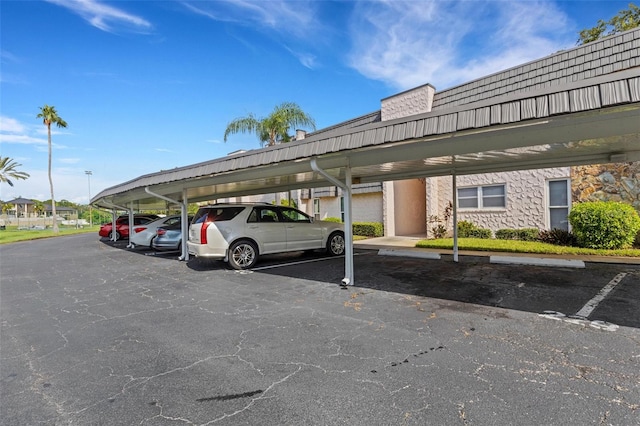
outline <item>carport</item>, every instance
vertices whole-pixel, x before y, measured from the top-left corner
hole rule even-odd
[[[446,91],[449,97],[435,95],[435,102],[428,112],[359,125],[343,126],[314,133],[299,141],[241,153],[192,165],[145,175],[102,191],[90,201],[94,206],[128,212],[132,216],[134,210],[165,208],[168,202],[181,206],[183,218],[183,242],[187,237],[187,203],[232,197],[335,185],[342,188],[345,201],[345,233],[346,247],[344,283],[354,284],[352,232],[351,189],[354,184],[439,176],[452,176],[454,189],[456,176],[492,172],[616,162],[640,161],[640,30],[633,30],[599,42],[562,52]],[[189,259],[185,243],[181,259]],[[498,80],[507,82],[501,89]],[[456,230],[454,209],[454,240]]]

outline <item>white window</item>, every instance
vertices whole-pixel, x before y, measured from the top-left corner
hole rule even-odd
[[[568,217],[570,206],[570,188],[569,179],[562,179],[558,180],[552,180],[548,181],[548,206],[549,210],[548,219],[548,224],[550,230],[555,228],[569,231],[569,226]]]
[[[462,209],[487,209],[506,208],[506,189],[504,184],[499,185],[479,186],[473,187],[459,188],[457,189],[458,201],[458,207]]]
[[[320,220],[320,199],[318,198],[314,198],[313,201],[313,215],[315,220]]]

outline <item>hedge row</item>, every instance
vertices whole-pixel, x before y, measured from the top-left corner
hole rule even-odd
[[[384,231],[383,224],[379,222],[352,222],[352,229],[353,235],[363,236],[370,237],[381,237],[384,235]],[[332,217],[327,217],[324,221],[340,223],[343,221],[338,218]]]

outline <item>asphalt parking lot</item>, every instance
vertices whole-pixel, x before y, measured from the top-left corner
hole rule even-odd
[[[196,259],[189,262],[176,261],[176,255],[125,250],[125,242],[110,243],[88,234],[0,246],[1,288],[0,423],[4,425],[56,424],[108,425],[230,424],[413,425],[529,424],[638,425],[640,398],[640,267],[616,264],[587,264],[586,269],[573,269],[489,264],[486,258],[462,257],[460,262],[379,256],[375,250],[355,250],[355,286],[344,289],[337,285],[344,275],[343,258],[328,258],[322,254],[273,256],[263,259],[253,271],[231,271],[223,263]],[[570,317],[578,312],[589,312],[588,317]]]

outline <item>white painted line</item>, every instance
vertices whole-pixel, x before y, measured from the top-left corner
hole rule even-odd
[[[334,256],[315,259],[311,259],[307,260],[293,262],[278,264],[254,268],[250,269],[253,271],[257,271],[276,268],[289,266],[309,263],[330,260],[335,259],[344,258],[344,255],[340,256]],[[354,253],[354,257],[360,255],[363,253]]]
[[[386,249],[381,249],[378,251],[378,255],[409,257],[431,259],[437,260],[441,259],[441,255],[439,253],[408,250]]]
[[[503,264],[518,264],[522,265],[545,266],[560,267],[581,268],[585,268],[585,263],[580,260],[558,259],[550,258],[520,257],[516,256],[490,256],[490,263]]]
[[[620,273],[609,282],[606,286],[601,289],[599,293],[583,306],[581,310],[576,313],[576,316],[580,316],[588,318],[590,314],[594,311],[600,302],[605,299],[608,294],[616,287],[627,274],[626,272]]]

